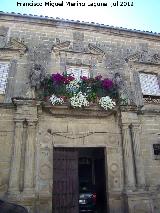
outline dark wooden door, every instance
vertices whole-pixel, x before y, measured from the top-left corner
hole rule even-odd
[[[79,212],[78,203],[79,192],[78,187],[78,151],[74,149],[66,148],[54,148],[53,155],[53,213],[77,213]]]

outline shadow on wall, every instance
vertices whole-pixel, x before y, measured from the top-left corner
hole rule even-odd
[[[25,207],[12,203],[10,203],[6,201],[0,199],[0,213],[28,213],[27,209]]]

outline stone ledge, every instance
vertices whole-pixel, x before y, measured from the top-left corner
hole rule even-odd
[[[63,116],[78,116],[85,117],[83,116],[92,117],[107,117],[111,115],[116,114],[118,110],[118,109],[116,106],[113,110],[109,110],[107,111],[103,109],[96,105],[94,106],[87,107],[83,109],[76,109],[66,106],[68,105],[52,106],[46,103],[43,103],[42,110],[43,110],[50,113],[50,114],[54,116],[54,115]]]

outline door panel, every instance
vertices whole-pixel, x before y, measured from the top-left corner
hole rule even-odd
[[[66,148],[54,148],[53,155],[53,213],[78,213],[78,198],[79,194],[78,185],[78,152],[76,149]]]

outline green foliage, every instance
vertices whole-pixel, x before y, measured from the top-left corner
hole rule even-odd
[[[74,77],[72,76],[68,76],[66,73],[62,74],[57,73],[45,78],[41,83],[40,91],[38,91],[39,95],[40,98],[44,98],[50,96],[54,94],[58,97],[72,98],[75,93],[77,94],[80,92],[86,94],[88,102],[96,102],[97,98],[103,97],[105,96],[109,96],[112,98],[117,99],[117,90],[112,81],[113,80],[106,79],[102,79],[102,76],[96,76],[95,78],[91,78],[81,77],[81,80],[78,82],[74,81]]]

